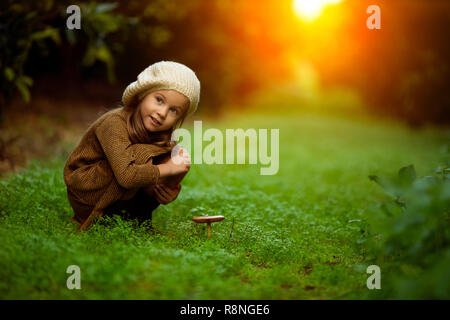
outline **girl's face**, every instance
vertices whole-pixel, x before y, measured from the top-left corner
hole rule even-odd
[[[174,90],[157,90],[146,95],[144,99],[140,102],[139,106],[144,125],[147,130],[153,132],[164,131],[170,129],[186,112],[189,106],[189,99],[182,94]]]

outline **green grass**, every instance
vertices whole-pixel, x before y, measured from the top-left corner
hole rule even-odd
[[[371,254],[360,240],[366,231],[365,215],[369,207],[387,198],[382,190],[368,179],[368,175],[392,173],[402,166],[414,164],[418,175],[424,175],[437,165],[439,152],[448,133],[432,128],[414,131],[395,123],[366,119],[359,120],[306,113],[291,115],[276,114],[231,116],[218,123],[204,121],[203,127],[236,128],[280,128],[280,170],[275,176],[259,176],[259,165],[193,165],[183,184],[181,193],[176,201],[155,210],[153,222],[156,233],[152,234],[132,221],[126,221],[116,217],[81,233],[76,232],[76,224],[69,222],[73,213],[68,201],[62,175],[65,158],[55,158],[51,161],[35,161],[19,175],[12,175],[0,182],[0,299],[318,299],[337,299],[371,297],[366,285],[366,259]],[[222,214],[226,219],[213,225],[212,238],[207,239],[204,227],[191,222],[191,217],[207,213],[211,215]],[[78,265],[81,269],[81,290],[67,290],[68,265]]]

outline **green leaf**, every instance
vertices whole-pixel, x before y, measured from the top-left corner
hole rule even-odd
[[[20,81],[16,81],[15,83],[21,95],[24,100],[24,101],[28,103],[30,100],[30,92],[28,88],[24,83]]]
[[[106,46],[102,46],[97,50],[96,55],[98,60],[102,61],[106,64],[107,68],[107,73],[108,81],[111,83],[115,82],[114,65],[114,60],[112,55],[110,51]]]
[[[415,165],[408,165],[410,166],[403,167],[399,170],[398,175],[400,181],[399,182],[404,186],[410,186],[415,181],[416,177],[416,172],[414,166]]]
[[[61,42],[60,33],[59,35],[59,30],[55,28],[46,28],[46,29],[32,33],[31,35],[31,39],[35,41],[37,41],[48,38],[51,38],[55,43],[60,44]]]
[[[14,71],[10,67],[6,67],[4,70],[4,74],[6,79],[11,82],[14,79],[15,75]]]
[[[107,64],[108,64],[112,63],[113,59],[110,50],[105,46],[103,46],[99,48],[98,49],[96,53],[97,53],[96,55],[99,60],[104,62]]]
[[[368,178],[372,181],[376,182],[379,185],[384,189],[386,190],[389,189],[389,184],[386,180],[379,177],[375,175],[369,175]]]
[[[117,3],[101,3],[103,4],[98,4],[95,8],[95,12],[98,13],[106,12],[109,11],[113,10],[117,7]]]
[[[90,44],[87,49],[82,61],[82,65],[85,66],[89,66],[93,65],[96,59],[96,49],[95,45],[91,44]]]
[[[30,77],[24,75],[20,77],[21,81],[22,82],[29,87],[31,87],[33,84],[33,79]]]
[[[368,177],[370,180],[375,182],[379,184],[379,177],[375,175],[369,175]]]

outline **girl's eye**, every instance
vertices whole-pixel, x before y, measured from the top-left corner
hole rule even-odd
[[[175,108],[171,108],[172,113],[174,111],[176,113],[177,113],[177,109]]]
[[[164,102],[163,101],[162,98],[158,97],[156,97],[156,100],[160,103]]]

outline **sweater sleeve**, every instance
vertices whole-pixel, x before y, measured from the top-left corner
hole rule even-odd
[[[131,147],[132,144],[128,137],[128,133],[120,118],[115,117],[111,117],[106,119],[96,128],[95,133],[116,178],[118,184],[127,189],[138,188],[151,184],[158,184],[160,173],[158,167],[151,162],[140,164],[136,164],[136,158],[143,156],[136,153],[138,149]]]

